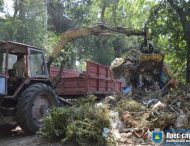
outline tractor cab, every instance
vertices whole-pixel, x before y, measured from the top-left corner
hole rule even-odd
[[[0,41],[0,131],[8,131],[14,128],[18,125],[27,133],[34,133],[39,130],[42,125],[42,119],[49,111],[53,106],[58,106],[57,96],[51,83],[45,61],[44,55],[42,50],[31,46],[14,42],[4,41]]]
[[[34,48],[34,47],[18,43],[12,42],[8,42],[0,41],[0,95],[16,96],[16,92],[17,93],[22,89],[25,84],[29,83],[31,79],[44,78],[49,78],[47,68],[45,63],[43,51],[40,49]],[[19,58],[22,56],[24,58]]]

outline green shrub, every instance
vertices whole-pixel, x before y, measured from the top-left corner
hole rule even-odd
[[[96,146],[102,145],[106,146],[106,139],[102,137],[102,132],[105,127],[109,128],[110,127],[108,110],[105,108],[98,108],[100,109],[95,108],[93,104],[92,105],[93,100],[92,99],[90,103],[89,100],[84,101],[84,100],[77,105],[79,106],[72,107],[68,107],[54,108],[47,117],[43,120],[44,124],[41,130],[42,135],[49,140],[59,140],[63,142],[63,143],[68,142],[74,142],[78,144],[79,145],[89,145],[96,144]]]

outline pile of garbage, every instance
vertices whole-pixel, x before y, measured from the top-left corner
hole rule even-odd
[[[107,97],[106,105],[110,103],[112,106],[114,102],[115,106],[109,109],[110,111],[111,126],[110,132],[116,141],[116,145],[120,145],[125,144],[130,145],[136,145],[141,144],[150,145],[154,143],[151,140],[152,132],[156,129],[160,131],[188,129],[190,128],[190,87],[182,87],[184,88],[177,89],[172,91],[166,95],[161,97],[160,99],[149,99],[150,104],[141,103],[137,100],[133,99],[129,96],[120,96],[120,95],[112,97]]]
[[[115,108],[111,109],[117,113],[114,114],[120,116],[115,119],[120,119],[117,121],[118,125],[117,130],[118,130],[116,138],[118,143],[131,144],[152,144],[151,137],[151,132],[157,129],[164,131],[168,130],[185,129],[190,129],[190,87],[186,86],[177,88],[176,83],[171,74],[170,70],[164,62],[164,55],[160,53],[152,53],[146,54],[136,50],[133,50],[129,53],[128,53],[125,59],[121,58],[117,58],[113,61],[111,65],[111,69],[113,73],[115,79],[121,79],[124,85],[123,90],[123,95],[121,94],[115,98]],[[113,125],[112,127],[114,130],[115,128]],[[113,105],[113,98],[112,103]]]
[[[132,92],[134,97],[134,94],[141,96],[150,95],[149,91],[152,92],[158,91],[160,89],[164,88],[164,87],[169,80],[171,80],[169,84],[171,85],[169,86],[175,86],[174,82],[172,85],[172,77],[171,72],[167,65],[163,62],[164,60],[164,54],[159,53],[155,54],[145,54],[138,50],[132,50],[127,54],[125,59],[121,58],[117,58],[112,62],[111,67],[112,73],[113,71],[114,78],[123,80],[124,87],[126,87],[127,88],[122,91],[126,94]]]
[[[153,144],[151,140],[152,132],[156,127],[160,130],[164,131],[168,129],[186,129],[190,128],[189,120],[190,118],[190,88],[184,87],[185,88],[173,90],[169,93],[158,100],[154,99],[150,99],[148,104],[143,103],[138,101],[134,99],[130,96],[118,94],[117,93],[113,96],[108,96],[102,101],[97,103],[95,96],[91,95],[85,98],[72,107],[66,107],[56,108],[52,110],[49,116],[44,119],[44,124],[41,131],[43,135],[46,139],[51,140],[61,141],[61,143],[72,142],[76,143],[81,146],[93,145],[98,146],[111,146],[134,145],[142,144],[147,145]]]

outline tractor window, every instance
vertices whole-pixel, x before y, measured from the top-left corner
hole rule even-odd
[[[45,62],[44,60],[43,53],[39,51],[31,49],[30,52],[29,61],[30,67],[30,71],[32,76],[41,76],[48,75]]]
[[[3,73],[4,74],[6,70],[5,71],[6,65],[6,53],[2,51],[0,51],[0,73]]]
[[[13,64],[17,61],[17,55],[9,54],[8,54],[8,69],[12,69],[13,68]]]

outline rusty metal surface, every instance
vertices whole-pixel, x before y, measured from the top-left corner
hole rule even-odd
[[[117,81],[115,82],[112,80],[110,68],[107,66],[102,65],[89,61],[86,62],[87,65],[85,73],[83,74],[76,73],[76,71],[73,71],[73,75],[68,76],[64,76],[64,72],[65,73],[63,70],[62,81],[58,84],[57,84],[55,89],[59,96],[80,96],[85,95],[90,93],[92,94],[105,95],[112,94],[114,90],[121,91],[121,82]],[[56,70],[55,72],[55,67],[54,70],[50,70],[50,77],[55,76]],[[68,71],[72,74],[72,70]]]
[[[152,61],[160,63],[163,63],[164,57],[164,55],[162,54],[142,54],[140,55],[139,56],[139,61],[140,63],[146,61]]]
[[[13,46],[23,47],[27,49],[29,47],[34,48],[40,50],[42,50],[38,48],[31,45],[29,45],[21,43],[10,41],[6,41],[0,40],[0,45],[7,45],[12,47]]]

